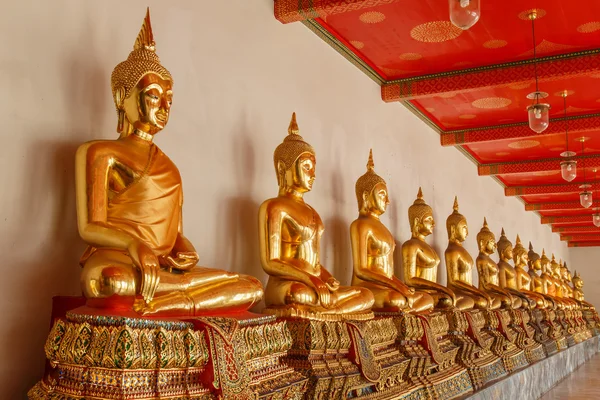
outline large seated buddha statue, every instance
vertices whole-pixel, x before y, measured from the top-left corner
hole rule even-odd
[[[312,146],[300,136],[294,112],[290,123],[287,136],[274,152],[274,165],[279,187],[278,197],[267,200],[260,206],[259,217],[260,250],[262,267],[269,277],[265,292],[266,312],[280,316],[294,316],[318,319],[327,316],[351,318],[369,313],[374,301],[373,295],[367,288],[354,286],[343,286],[321,265],[320,254],[320,241],[325,227],[318,213],[304,201],[304,194],[311,190],[315,177],[316,157]]]
[[[453,213],[447,218],[446,224],[449,242],[448,246],[445,252],[445,259],[447,271],[448,287],[452,289],[456,295],[457,301],[462,298],[468,298],[474,301],[475,308],[482,309],[495,309],[499,308],[501,304],[500,300],[494,299],[482,290],[473,285],[472,280],[474,262],[471,256],[462,244],[468,235],[468,227],[466,218],[459,211],[458,199],[455,197],[453,209]]]
[[[168,70],[161,64],[156,52],[148,13],[130,56],[115,68],[111,76],[112,91],[118,116],[119,139],[93,141],[81,145],[76,154],[76,184],[78,227],[81,238],[90,245],[81,259],[82,266],[81,285],[89,306],[104,307],[133,307],[137,312],[146,315],[190,316],[248,310],[262,298],[263,292],[260,282],[253,277],[197,266],[199,258],[195,248],[183,233],[182,216],[183,194],[181,177],[176,166],[153,141],[155,135],[164,129],[168,121],[173,97],[173,80]]]
[[[487,293],[494,299],[494,303],[500,301],[502,308],[519,308],[521,305],[521,298],[513,296],[505,289],[499,286],[499,271],[497,263],[491,258],[491,254],[495,253],[497,248],[495,235],[490,230],[486,219],[484,217],[483,227],[477,235],[477,241],[479,249],[479,253],[476,259],[479,281],[479,288]]]
[[[497,249],[499,257],[498,267],[499,269],[499,278],[500,286],[509,292],[514,297],[520,298],[522,307],[530,308],[535,306],[535,302],[531,300],[524,294],[519,291],[516,280],[517,274],[514,267],[510,264],[514,258],[512,242],[507,238],[503,229],[502,228],[500,240],[497,243]]]
[[[440,262],[440,258],[434,249],[425,241],[426,237],[432,234],[435,223],[432,209],[424,200],[421,188],[419,188],[417,198],[409,208],[408,215],[411,231],[411,238],[402,244],[403,266],[403,280],[409,286],[428,293],[433,297],[436,309],[449,309],[456,308],[460,310],[473,309],[474,300],[465,297],[457,298],[453,290],[437,283],[437,269]]]
[[[528,267],[529,257],[529,252],[523,246],[519,235],[517,235],[516,242],[513,251],[513,256],[516,285],[519,291],[525,295],[530,300],[530,304],[534,307],[542,308],[546,308],[548,305],[544,297],[532,290],[532,279],[529,273],[524,268]]]
[[[368,288],[374,295],[375,302],[372,310],[394,312],[398,311],[415,312],[423,312],[433,308],[433,299],[428,293],[418,292],[408,286],[394,275],[394,259],[395,241],[393,235],[381,221],[380,216],[384,214],[389,203],[388,190],[385,180],[375,173],[372,153],[370,151],[366,173],[357,180],[355,188],[359,211],[359,216],[351,225],[350,230],[353,259],[353,274],[352,285]]]

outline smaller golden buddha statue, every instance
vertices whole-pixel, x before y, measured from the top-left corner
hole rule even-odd
[[[564,308],[571,308],[571,303],[567,300],[563,285],[562,278],[560,274],[560,265],[557,261],[554,254],[552,254],[550,264],[550,268],[549,270],[551,277],[555,290],[555,296],[559,299],[562,304]]]
[[[80,261],[83,268],[81,276],[82,290],[90,306],[129,309],[132,305],[136,311],[144,315],[185,316],[245,311],[261,300],[263,294],[262,285],[256,278],[198,266],[199,257],[193,245],[183,234],[182,214],[183,196],[181,176],[176,166],[153,141],[154,136],[166,127],[169,117],[173,95],[173,79],[156,54],[149,13],[148,11],[132,52],[127,59],[115,67],[111,77],[112,92],[118,116],[118,130],[120,137],[116,140],[97,140],[80,145],[76,155],[76,188],[78,225],[80,236],[89,246]]]
[[[530,307],[546,308],[547,305],[544,297],[531,290],[531,283],[532,279],[525,269],[528,265],[529,257],[527,251],[522,244],[519,235],[517,235],[516,242],[513,251],[513,256],[515,275],[516,285],[519,291],[525,295],[529,299]]]
[[[559,270],[562,283],[562,291],[565,299],[570,303],[573,308],[577,308],[578,304],[573,298],[573,289],[571,285],[572,281],[572,277],[566,263],[561,260],[559,263]]]
[[[556,308],[556,302],[545,292],[544,285],[544,281],[539,274],[540,271],[542,271],[542,260],[539,254],[535,252],[531,243],[529,241],[528,264],[528,272],[531,278],[531,289],[535,292],[543,296],[546,301],[547,306],[552,308]]]
[[[552,277],[551,264],[550,260],[545,253],[545,249],[542,249],[542,255],[540,261],[542,270],[541,271],[541,276],[543,283],[544,294],[551,296],[556,302],[558,299],[556,293],[556,287],[554,283],[554,279]]]
[[[384,214],[389,203],[388,190],[385,180],[375,173],[372,152],[370,150],[366,173],[357,180],[355,187],[356,195],[359,208],[359,216],[351,225],[350,230],[353,259],[353,274],[352,285],[367,288],[373,293],[375,299],[373,311],[393,311],[423,312],[433,309],[433,299],[428,293],[418,292],[408,286],[394,275],[394,267],[393,256],[395,248],[395,241],[393,235],[380,220],[380,216]]]
[[[287,136],[274,152],[274,165],[279,187],[278,197],[264,201],[259,210],[259,232],[261,261],[264,271],[270,276],[265,291],[266,312],[282,316],[295,316],[319,319],[326,315],[336,315],[340,317],[345,314],[350,318],[369,312],[374,302],[374,296],[367,288],[354,286],[343,286],[320,263],[320,240],[324,230],[324,225],[318,213],[304,201],[304,194],[311,191],[315,177],[316,158],[314,148],[300,136],[295,113],[293,113]]]
[[[490,257],[496,250],[497,246],[495,236],[489,229],[486,218],[484,218],[483,226],[477,236],[477,240],[479,248],[479,254],[476,259],[476,263],[479,276],[479,288],[492,296],[494,305],[500,301],[502,308],[518,308],[522,305],[519,297],[513,296],[506,290],[499,286],[499,271],[497,263]]]
[[[584,282],[580,275],[575,271],[574,275],[572,279],[573,285],[574,286],[573,291],[573,298],[581,304],[583,308],[591,309],[595,309],[595,307],[584,299],[584,294],[583,290]]]
[[[436,308],[451,308],[455,307],[460,310],[473,308],[474,303],[472,299],[464,298],[458,303],[455,294],[452,290],[437,283],[437,268],[440,262],[440,258],[434,249],[425,241],[426,237],[432,234],[435,223],[432,209],[423,199],[423,194],[420,187],[417,198],[409,208],[408,213],[409,222],[411,227],[411,239],[402,244],[403,266],[403,274],[404,282],[409,286],[427,292],[433,297]]]
[[[445,252],[445,258],[447,271],[448,287],[454,291],[458,303],[464,298],[471,299],[474,303],[475,307],[479,309],[495,309],[499,308],[501,304],[499,300],[494,301],[488,294],[474,286],[472,282],[472,271],[474,262],[467,250],[462,245],[468,235],[467,219],[459,212],[459,207],[457,197],[455,197],[453,209],[453,213],[447,218],[446,224],[449,242],[448,246]]]
[[[506,236],[503,228],[502,230],[500,239],[497,243],[497,249],[499,256],[498,269],[499,267],[499,278],[500,286],[509,292],[514,297],[518,297],[521,301],[521,307],[525,307],[528,308],[530,304],[528,298],[518,290],[516,279],[516,272],[514,268],[510,263],[513,259],[513,246]]]

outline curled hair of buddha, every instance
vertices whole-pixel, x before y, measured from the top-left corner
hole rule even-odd
[[[428,205],[426,203],[423,199],[423,194],[420,186],[417,196],[417,198],[409,208],[408,211],[408,217],[412,229],[415,219],[421,220],[423,218],[428,215],[432,215],[433,213],[432,208]]]
[[[466,222],[466,218],[461,214],[459,212],[459,206],[457,198],[457,196],[455,196],[453,207],[453,213],[449,215],[449,216],[446,221],[446,225],[449,239],[451,235],[451,230],[453,226],[455,227],[460,223],[464,221],[465,222]]]
[[[366,166],[367,170],[365,174],[358,178],[355,185],[355,190],[358,204],[359,208],[359,212],[365,206],[363,198],[364,193],[368,193],[366,194],[369,195],[376,185],[381,183],[386,185],[385,180],[375,173],[374,169],[374,165],[372,151],[370,149],[368,161]]]
[[[507,238],[504,230],[502,227],[501,236],[497,244],[497,250],[500,257],[501,257],[508,248],[512,248],[512,244],[508,238]]]
[[[484,217],[483,227],[481,229],[477,235],[477,240],[478,244],[484,243],[483,244],[485,245],[489,240],[493,240],[495,243],[495,235],[490,231],[486,218]]]
[[[118,64],[114,69],[111,76],[111,87],[116,108],[120,118],[122,118],[122,109],[124,101],[142,77],[149,73],[155,73],[167,80],[173,81],[172,77],[169,71],[161,65],[160,60],[155,51],[155,44],[151,26],[149,9],[148,8],[140,31],[136,39],[133,50],[125,61]],[[122,121],[120,121],[120,126],[122,125]]]
[[[517,260],[525,255],[528,255],[528,252],[522,244],[520,237],[517,235],[515,244],[513,250],[513,259],[516,263]]]
[[[536,261],[540,260],[540,255],[533,250],[533,247],[531,242],[529,242],[529,249],[528,253],[529,263],[531,267]]]
[[[279,178],[279,173],[278,166],[279,162],[283,163],[285,170],[289,170],[300,156],[305,153],[309,153],[315,155],[314,149],[311,145],[304,141],[303,137],[299,135],[299,129],[296,120],[296,114],[295,111],[292,115],[288,130],[288,134],[285,138],[282,143],[278,145],[274,152],[274,164],[277,175]]]

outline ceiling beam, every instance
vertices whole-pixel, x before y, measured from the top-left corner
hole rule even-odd
[[[592,218],[591,214],[587,215],[563,216],[541,216],[541,224],[553,224],[568,223],[572,223],[591,222]]]
[[[563,158],[547,158],[538,160],[515,162],[484,164],[478,165],[478,174],[481,176],[485,176],[522,173],[539,172],[552,171],[560,171],[560,162],[564,160]],[[596,168],[600,167],[600,155],[587,155],[585,156],[577,156],[573,158],[578,161],[578,166],[582,165],[586,168]]]
[[[600,240],[599,241],[595,241],[575,242],[570,242],[568,243],[568,247],[596,247],[600,246]]]
[[[539,195],[565,193],[578,193],[582,190],[580,187],[582,183],[564,183],[566,184],[552,185],[524,186],[511,186],[505,187],[505,196]],[[600,184],[592,184],[591,190],[594,191],[600,190]]]
[[[339,14],[377,6],[391,4],[402,0],[275,0],[274,5],[274,12],[276,19],[285,24],[293,22],[301,21],[318,18],[325,18],[331,15]]]
[[[481,90],[507,86],[513,84],[530,83],[535,75],[535,68],[532,60],[481,67],[450,72],[402,79],[391,81],[382,85],[381,90],[382,99],[387,102],[412,100],[446,94],[463,94]],[[542,58],[538,59],[538,79],[540,83],[558,80],[565,80],[600,72],[600,49]]]
[[[569,120],[569,132],[573,134],[580,134],[600,131],[600,114],[591,114],[587,115],[555,118],[551,119],[549,127],[544,131],[543,135],[538,134],[530,129],[527,123],[523,123],[462,130],[450,131],[440,134],[440,141],[442,146],[451,146],[503,140],[521,138],[540,136],[545,136],[556,134],[565,135],[565,124],[556,123]]]
[[[582,241],[599,241],[600,243],[600,233],[596,234],[591,234],[587,235],[583,234],[565,235],[561,235],[560,240],[563,241],[571,241],[575,242]]]
[[[557,202],[553,203],[533,203],[525,205],[525,211],[542,211],[563,210],[569,210],[580,209],[584,210],[584,209],[579,202]]]
[[[595,233],[600,234],[600,228],[593,225],[587,226],[552,226],[552,232],[557,233],[567,234],[578,233]],[[588,218],[588,220],[591,224],[592,218]]]

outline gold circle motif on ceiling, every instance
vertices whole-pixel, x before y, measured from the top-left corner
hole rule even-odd
[[[356,48],[357,49],[361,49],[365,46],[363,42],[359,41],[352,40],[351,42],[350,40],[350,44]]]
[[[404,53],[400,55],[399,58],[406,61],[414,61],[420,59],[424,57],[420,54],[418,53]]]
[[[485,42],[484,41],[483,47],[490,49],[495,49],[505,47],[508,43],[504,40],[493,39]]]
[[[547,13],[545,10],[537,8],[533,8],[535,9],[530,9],[523,11],[522,12],[518,14],[518,18],[522,20],[530,21],[530,14],[535,11],[537,14],[537,19],[540,19],[544,17]]]
[[[383,13],[375,11],[369,11],[363,13],[359,16],[359,20],[364,23],[370,24],[374,24],[379,23],[385,20],[386,16]]]
[[[510,105],[512,102],[509,98],[495,97],[490,97],[488,98],[484,98],[476,100],[472,102],[472,106],[476,108],[483,109],[495,109],[504,108]]]
[[[427,43],[437,43],[451,40],[460,36],[463,32],[463,30],[455,26],[450,21],[433,21],[418,25],[411,30],[410,35],[414,40]]]
[[[512,142],[508,144],[508,147],[515,149],[524,149],[531,148],[539,146],[540,142],[536,140],[521,140],[513,142]]]
[[[476,115],[472,114],[464,114],[459,116],[460,119],[464,119],[467,120],[476,118]]]
[[[509,88],[515,90],[520,90],[525,89],[531,86],[531,82],[519,82],[521,83],[516,83],[508,85]]]
[[[581,33],[592,33],[600,30],[600,22],[596,21],[591,22],[585,23],[577,27],[577,31]]]

